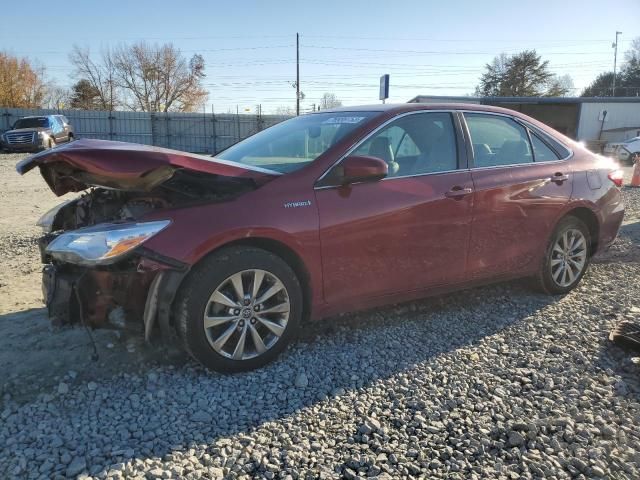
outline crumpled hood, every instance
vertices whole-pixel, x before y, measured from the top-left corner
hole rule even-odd
[[[171,178],[176,170],[182,169],[227,177],[249,179],[260,185],[280,175],[279,172],[218,159],[212,157],[157,147],[123,142],[87,139],[83,139],[29,156],[16,165],[16,171],[22,175],[37,166],[40,167],[41,173],[54,193],[59,196],[72,191],[80,191],[93,186],[136,191],[149,191]]]

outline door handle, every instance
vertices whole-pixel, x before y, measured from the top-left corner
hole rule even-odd
[[[470,188],[464,188],[459,186],[455,186],[450,190],[444,193],[445,197],[450,198],[460,199],[465,196],[471,194],[473,190]]]
[[[563,183],[569,179],[569,176],[560,172],[557,172],[550,180],[559,184]]]

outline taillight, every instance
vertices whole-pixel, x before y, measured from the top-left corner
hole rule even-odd
[[[624,172],[620,169],[616,169],[618,170],[611,171],[608,175],[609,180],[610,180],[618,187],[622,187],[623,185]]]

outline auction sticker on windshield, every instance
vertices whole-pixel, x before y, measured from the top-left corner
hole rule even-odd
[[[331,117],[327,119],[322,122],[324,124],[354,124],[359,122],[366,118],[362,116],[358,117],[352,117]]]

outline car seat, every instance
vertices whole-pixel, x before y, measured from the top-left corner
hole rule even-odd
[[[398,173],[400,166],[395,160],[393,150],[391,146],[389,138],[384,136],[378,136],[372,141],[367,154],[374,157],[380,158],[386,162],[388,166],[388,176],[394,176]]]

